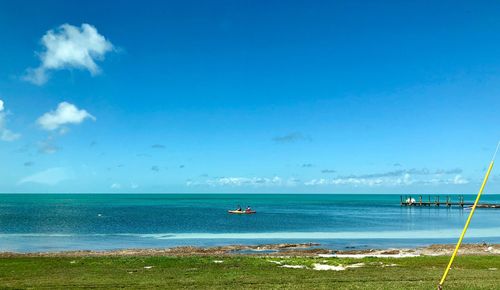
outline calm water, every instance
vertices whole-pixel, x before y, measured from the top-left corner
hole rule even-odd
[[[168,247],[182,245],[196,245],[201,246],[235,244],[252,244],[286,242],[319,242],[324,247],[340,248],[353,247],[361,248],[376,247],[385,248],[455,242],[470,211],[457,208],[407,208],[399,206],[399,195],[260,195],[198,194],[176,195],[169,194],[77,195],[50,194],[36,195],[17,195],[1,194],[0,199],[0,251],[15,251],[20,252],[83,249],[107,249]],[[477,209],[465,242],[500,242],[500,209]],[[230,215],[225,212],[239,204],[244,207],[250,205],[258,212],[254,215]],[[481,202],[500,202],[500,195],[485,195]],[[466,201],[472,201],[475,196],[466,196]]]

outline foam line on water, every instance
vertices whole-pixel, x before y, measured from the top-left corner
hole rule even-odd
[[[460,234],[461,229],[450,229],[448,230],[427,230],[405,231],[380,231],[374,232],[370,231],[360,232],[282,232],[260,233],[190,233],[174,234],[170,233],[166,234],[145,234],[140,236],[145,238],[162,239],[263,239],[261,240],[270,239],[404,239],[427,238],[457,238]],[[485,238],[500,237],[500,228],[484,228],[482,229],[474,229],[467,233],[467,238]]]
[[[125,237],[164,240],[169,240],[210,239],[251,239],[255,240],[280,239],[410,239],[425,238],[429,239],[448,238],[457,238],[460,234],[461,229],[447,229],[404,231],[361,231],[357,232],[353,231],[329,232],[262,232],[240,233],[147,233],[143,234],[133,233],[86,234],[68,233],[0,233],[0,238],[62,238],[85,237]],[[492,228],[471,229],[467,234],[466,238],[500,238],[500,227]]]

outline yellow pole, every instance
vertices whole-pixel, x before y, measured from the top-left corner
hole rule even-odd
[[[480,199],[482,193],[487,182],[491,171],[493,167],[495,158],[497,153],[500,146],[500,142],[499,142],[496,149],[485,176],[477,196],[473,206],[466,222],[459,239],[457,243],[454,251],[447,266],[438,286],[438,289],[442,289],[442,287],[445,281],[449,271],[456,256],[458,252],[460,246],[467,230],[478,203]]]

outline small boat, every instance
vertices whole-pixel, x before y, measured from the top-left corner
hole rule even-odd
[[[228,213],[231,214],[254,214],[257,212],[255,211],[244,211],[232,210],[228,210]]]

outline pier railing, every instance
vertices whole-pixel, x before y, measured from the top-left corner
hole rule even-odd
[[[416,199],[410,195],[400,195],[400,202],[401,206],[429,207],[432,206],[440,207],[441,206],[448,207],[457,206],[462,208],[467,207],[473,206],[474,202],[466,202],[463,195],[453,196],[447,195],[445,199],[444,199],[438,195],[427,195],[425,199],[422,195],[418,195]],[[500,208],[500,204],[490,203],[477,204],[477,208]]]

